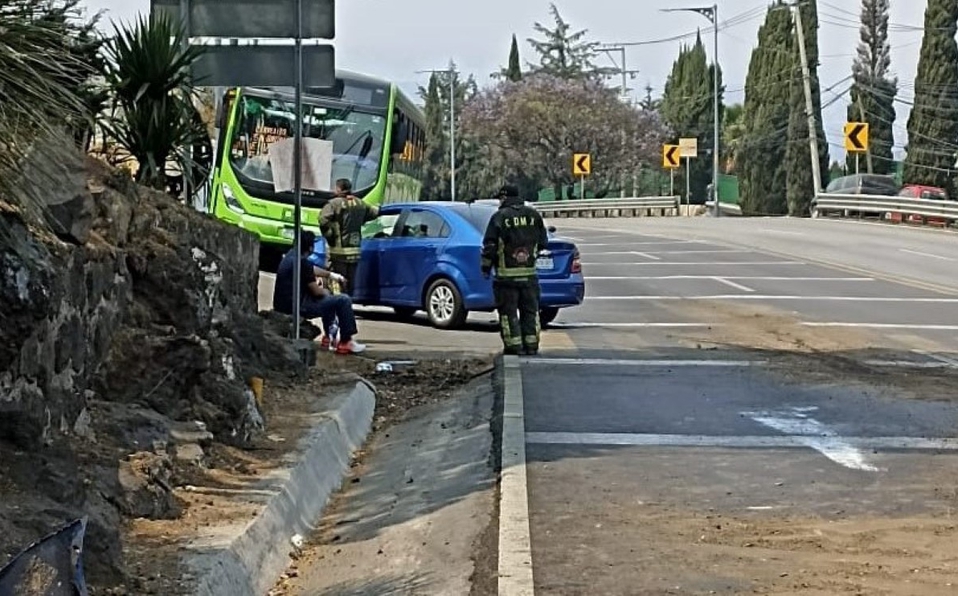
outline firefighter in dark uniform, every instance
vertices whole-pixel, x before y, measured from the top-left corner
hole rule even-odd
[[[349,179],[338,179],[336,183],[335,197],[326,204],[321,211],[319,222],[322,235],[327,241],[330,260],[330,270],[346,278],[342,291],[351,297],[361,252],[362,230],[364,224],[378,217],[378,209],[367,204],[352,194],[352,187]]]
[[[500,207],[490,220],[483,239],[481,268],[484,276],[488,277],[494,270],[494,294],[500,320],[502,341],[507,354],[534,355],[538,353],[540,337],[539,307],[540,289],[536,268],[537,256],[549,254],[546,248],[548,241],[547,229],[539,213],[520,200],[517,186],[507,185],[501,188],[497,196],[500,200]]]

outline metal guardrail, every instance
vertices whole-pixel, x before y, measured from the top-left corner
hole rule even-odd
[[[643,215],[652,215],[653,211],[658,210],[660,215],[677,215],[679,208],[679,196],[657,196],[651,197],[569,200],[552,201],[532,204],[540,213],[547,215],[573,217],[635,217]]]
[[[847,218],[851,213],[858,215],[876,215],[883,218],[893,215],[897,215],[905,217],[918,216],[924,219],[935,219],[943,221],[946,225],[958,223],[958,201],[933,200],[894,196],[830,194],[820,194],[812,202],[812,217],[824,216],[835,213]]]

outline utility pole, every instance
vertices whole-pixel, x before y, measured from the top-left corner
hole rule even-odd
[[[719,176],[720,158],[719,154],[720,146],[719,94],[718,76],[719,72],[718,47],[718,4],[709,7],[661,9],[662,12],[694,12],[706,17],[713,24],[714,34],[713,81],[713,109],[714,113],[713,124],[713,169],[712,184],[714,199],[714,216],[719,217],[721,213],[719,199]]]
[[[621,58],[621,66],[616,65],[621,76],[621,89],[622,101],[628,105],[629,104],[628,83],[628,77],[634,78],[639,71],[637,70],[629,71],[626,66],[626,46],[621,44],[613,44],[598,47],[597,50],[606,53],[615,65],[615,61],[612,57],[612,52],[616,52],[620,54]],[[626,198],[626,189],[628,176],[627,171],[627,165],[622,170],[623,177],[621,183],[622,187],[620,193],[621,198]],[[623,130],[622,137],[623,150],[627,147],[627,133]],[[623,158],[628,159],[625,155],[625,151],[623,151]],[[633,174],[633,178],[637,177]]]
[[[796,29],[799,47],[809,133],[810,152],[815,197],[822,191],[817,130],[817,122],[814,112],[814,105],[812,96],[810,71],[808,63],[805,35],[799,2],[795,1],[791,5],[792,12]]]
[[[456,161],[455,138],[455,76],[456,72],[453,66],[452,61],[447,69],[429,69],[416,71],[417,74],[447,74],[449,78],[450,111],[449,115],[450,121],[449,129],[450,145],[450,179],[451,201],[456,202]]]

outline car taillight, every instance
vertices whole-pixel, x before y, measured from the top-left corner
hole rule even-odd
[[[582,270],[580,258],[580,254],[578,249],[575,249],[572,259],[571,272],[575,274],[576,273],[581,273]]]

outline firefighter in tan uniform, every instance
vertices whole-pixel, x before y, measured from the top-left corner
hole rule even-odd
[[[360,259],[362,238],[362,229],[364,224],[377,218],[379,213],[377,208],[367,204],[352,194],[352,187],[349,179],[340,179],[336,181],[335,197],[322,208],[319,220],[320,228],[328,246],[331,271],[346,277],[342,290],[352,297],[358,264]]]

